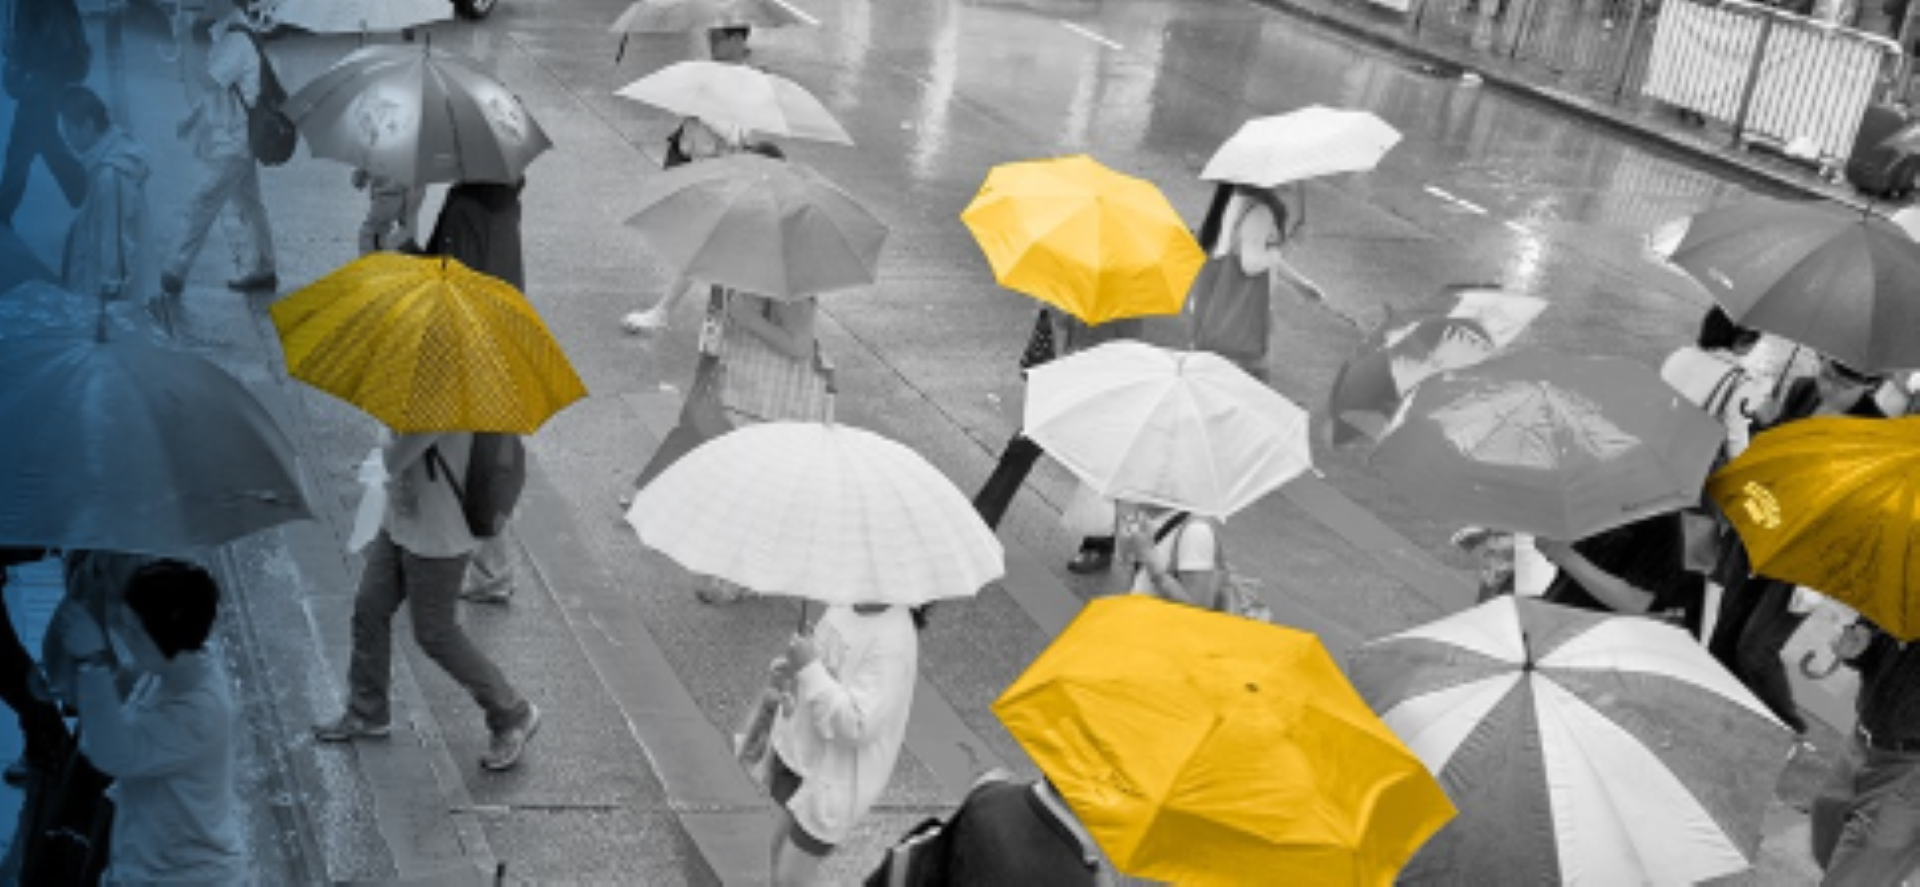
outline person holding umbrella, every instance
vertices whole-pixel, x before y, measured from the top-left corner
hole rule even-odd
[[[1332,310],[1323,291],[1286,262],[1282,249],[1299,225],[1289,226],[1289,212],[1275,190],[1222,182],[1218,185],[1197,237],[1209,257],[1192,287],[1187,303],[1190,322],[1189,349],[1220,354],[1263,382],[1268,379],[1268,354],[1274,293],[1290,286],[1309,300]],[[1352,326],[1358,323],[1341,315]]]
[[[1862,616],[1835,643],[1835,652],[1842,662],[1858,671],[1862,682],[1857,701],[1859,720],[1847,754],[1836,764],[1829,785],[1810,813],[1814,856],[1826,872],[1824,886],[1845,887],[1891,884],[1920,871],[1920,643],[1902,642]]]
[[[178,297],[184,290],[188,272],[195,261],[215,220],[230,205],[239,217],[245,237],[235,245],[242,275],[227,284],[235,291],[271,291],[279,287],[269,217],[261,198],[258,166],[248,136],[247,108],[260,99],[265,59],[249,33],[264,26],[255,20],[255,0],[233,0],[233,10],[211,26],[212,43],[202,84],[206,93],[178,128],[179,133],[196,132],[195,152],[202,165],[199,181],[186,208],[185,222],[178,244],[161,271],[161,290],[167,297]]]
[[[887,786],[903,744],[918,670],[918,634],[925,609],[875,603],[829,607],[809,633],[796,633],[774,668],[774,685],[791,699],[772,727],[769,787],[781,811],[782,827],[777,830],[772,851],[773,883],[782,887],[813,884],[820,864],[846,839]]]

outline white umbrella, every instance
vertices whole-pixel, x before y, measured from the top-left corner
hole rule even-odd
[[[682,457],[638,493],[626,517],[644,542],[696,574],[711,575],[764,593],[790,595],[831,605],[869,603],[915,606],[937,599],[969,596],[1004,574],[1004,550],[963,493],[913,450],[871,432],[847,426],[772,421],[728,432]]]
[[[1338,173],[1371,170],[1400,139],[1402,134],[1369,112],[1332,109],[1315,105],[1286,114],[1250,120],[1214,154],[1201,174],[1201,179],[1265,187]]]
[[[676,63],[617,90],[619,96],[712,123],[731,125],[775,136],[853,145],[851,137],[818,99],[793,81],[742,65],[697,60]]]
[[[282,0],[273,9],[273,19],[279,23],[322,34],[393,32],[453,18],[453,4],[445,0]]]
[[[756,28],[776,28],[795,25],[818,25],[817,20],[805,15],[783,0],[637,0],[610,26],[610,31],[618,33],[687,33],[722,27],[745,26]]]
[[[1311,467],[1308,413],[1221,357],[1206,353],[1172,351],[1133,341],[1115,341],[1030,370],[1024,421],[1025,433],[1104,497],[1166,506],[1214,517],[1229,516]]]

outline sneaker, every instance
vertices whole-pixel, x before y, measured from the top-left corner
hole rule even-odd
[[[1077,575],[1086,575],[1103,572],[1110,568],[1113,558],[1113,552],[1109,550],[1082,548],[1067,565],[1068,570]]]
[[[391,734],[391,725],[387,723],[374,723],[351,713],[345,713],[335,720],[314,726],[313,733],[316,739],[323,742],[342,742],[360,738],[385,738]]]
[[[637,334],[645,332],[661,330],[668,327],[667,318],[662,314],[652,310],[641,312],[633,312],[624,316],[622,320],[622,326],[628,333]]]
[[[178,297],[184,292],[185,281],[182,277],[168,273],[162,273],[160,283],[162,294],[169,297]]]
[[[536,705],[529,704],[528,717],[523,725],[496,732],[492,736],[490,750],[480,761],[482,768],[496,772],[509,770],[515,766],[523,753],[527,742],[537,731],[540,724],[540,711]]]
[[[231,280],[226,284],[229,289],[238,292],[269,292],[278,290],[278,279],[276,274],[272,272],[265,272]]]
[[[514,591],[511,575],[503,575],[471,584],[463,588],[459,595],[462,600],[476,603],[493,604],[505,604],[510,602]]]

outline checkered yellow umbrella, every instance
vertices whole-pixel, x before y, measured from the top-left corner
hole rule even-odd
[[[585,387],[539,315],[520,292],[502,280],[473,271],[454,260],[376,253],[352,262],[271,306],[291,375],[363,409],[400,434],[457,431],[531,434],[561,409],[586,395]]]

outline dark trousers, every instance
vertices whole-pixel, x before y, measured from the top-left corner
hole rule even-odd
[[[25,741],[25,756],[28,761],[51,769],[67,745],[68,732],[56,706],[34,696],[29,686],[37,666],[15,630],[4,594],[7,581],[4,567],[38,560],[42,553],[10,550],[0,551],[0,700],[15,712]]]
[[[1006,446],[996,467],[973,500],[975,508],[989,528],[997,529],[1013,497],[1024,484],[1025,480],[1044,451],[1039,445],[1023,434],[1017,434]],[[1081,544],[1081,550],[1112,552],[1115,546],[1114,536],[1084,538]]]
[[[1776,580],[1752,577],[1726,587],[1709,651],[1795,732],[1805,733],[1807,726],[1797,707],[1781,651],[1807,617],[1789,611],[1794,585]]]
[[[11,225],[15,213],[23,199],[32,162],[37,157],[43,161],[71,206],[77,207],[83,200],[87,185],[85,168],[66,146],[57,129],[57,91],[38,91],[21,98],[16,105],[4,161],[4,169],[0,169],[0,223]]]

